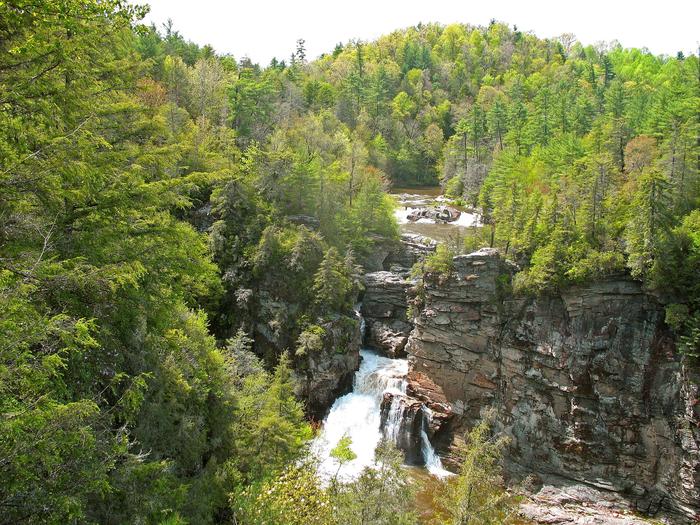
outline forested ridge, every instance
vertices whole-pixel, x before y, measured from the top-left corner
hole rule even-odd
[[[294,373],[307,367],[308,354],[318,350],[327,323],[351,323],[362,270],[378,245],[398,239],[389,186],[442,184],[455,201],[482,211],[483,221],[456,250],[495,246],[522,267],[514,282],[516,293],[540,293],[616,273],[629,273],[663,298],[679,347],[692,358],[700,346],[700,69],[697,56],[661,57],[616,45],[586,47],[570,36],[545,40],[494,21],[489,27],[424,25],[397,31],[372,42],[351,41],[314,60],[308,60],[301,39],[290,58],[264,67],[190,43],[170,25],[160,28],[139,25],[146,10],[119,0],[11,0],[0,2],[0,523],[414,523],[415,515],[400,504],[410,498],[395,450],[380,450],[384,468],[348,486],[321,487],[303,458],[313,431],[294,392]],[[261,292],[295,305],[291,314],[266,323],[282,347],[256,344],[252,333]],[[493,478],[482,480],[485,500]]]

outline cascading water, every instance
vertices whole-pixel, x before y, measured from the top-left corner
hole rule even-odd
[[[362,344],[365,338],[366,330],[366,322],[364,318],[361,313],[361,302],[355,305],[354,310],[355,314],[359,321],[360,340]]]
[[[374,463],[374,451],[382,436],[380,425],[380,408],[383,392],[388,391],[401,392],[408,368],[408,361],[383,357],[369,350],[361,350],[362,362],[354,378],[353,391],[335,400],[328,415],[324,421],[321,432],[312,445],[312,452],[320,459],[319,474],[326,479],[332,477],[338,471],[338,462],[329,455],[331,451],[345,434],[352,440],[351,450],[357,455],[356,459],[344,465],[339,477],[341,479],[353,479],[359,475],[363,468]]]
[[[421,449],[425,463],[426,470],[439,477],[445,476],[446,472],[441,462],[440,458],[435,451],[429,439],[427,432],[427,428],[430,424],[432,419],[432,412],[428,407],[422,406],[423,418],[421,432]]]
[[[406,359],[392,359],[382,356],[371,350],[364,349],[360,351],[362,358],[361,365],[354,378],[353,391],[336,400],[324,422],[321,432],[312,444],[311,450],[319,459],[319,475],[326,480],[338,474],[338,479],[347,481],[356,478],[364,468],[374,464],[374,450],[383,436],[397,444],[403,417],[404,404],[400,401],[406,390],[406,376],[408,372],[408,363]],[[443,469],[439,458],[430,444],[427,434],[422,439],[421,448],[426,465],[430,472],[441,477],[450,474]],[[345,464],[339,472],[339,463],[330,456],[330,452],[345,435],[349,436],[352,442],[351,447],[357,458]],[[383,428],[381,428],[381,403],[385,393],[394,394],[391,406]],[[423,429],[427,423],[423,421]]]

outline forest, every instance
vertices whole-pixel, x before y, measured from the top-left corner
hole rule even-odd
[[[300,39],[289,56],[264,66],[190,42],[170,24],[160,27],[142,25],[147,9],[119,0],[9,0],[0,2],[0,523],[304,524],[417,523],[399,453],[386,443],[378,452],[381,466],[349,484],[320,484],[306,449],[316,427],[295,391],[295,376],[305,370],[331,324],[356,323],[352,310],[360,290],[362,272],[379,244],[399,240],[390,187],[441,185],[449,199],[480,212],[483,224],[454,246],[442,247],[422,271],[443,270],[453,255],[491,245],[519,265],[512,293],[543,294],[611,274],[628,273],[666,301],[666,321],[688,359],[700,357],[700,62],[697,55],[660,56],[614,44],[587,46],[570,34],[546,40],[496,21],[486,26],[426,24],[395,31],[372,42],[350,41],[311,61]],[[508,495],[497,491],[497,447],[481,427],[472,436],[482,448],[465,452],[465,465],[481,465],[481,478],[463,476],[444,501],[444,523],[463,523],[465,483],[475,485],[484,508],[507,509]],[[264,313],[274,346],[256,339],[261,296],[294,305],[290,314]],[[341,462],[353,454],[342,441],[334,451]],[[498,514],[469,523],[503,523],[508,517]]]

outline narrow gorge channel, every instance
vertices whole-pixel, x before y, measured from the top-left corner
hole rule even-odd
[[[437,239],[444,239],[479,221],[476,215],[449,208],[455,216],[446,221],[438,217],[438,213],[449,213],[444,201],[435,187],[424,190],[399,191],[395,195],[399,205],[396,214],[403,236],[400,246],[389,253],[379,254],[381,270],[365,274],[367,304],[358,305],[357,314],[361,322],[360,330],[363,347],[360,351],[361,363],[353,378],[352,391],[335,400],[323,422],[321,432],[312,445],[312,450],[319,460],[319,474],[326,479],[337,476],[339,480],[349,481],[356,478],[364,468],[374,464],[374,451],[382,438],[387,439],[403,452],[407,465],[425,469],[436,478],[443,478],[451,474],[444,467],[430,439],[434,432],[432,410],[407,392],[408,387],[409,363],[404,349],[412,327],[407,315],[407,296],[408,278],[411,266],[434,249]],[[351,447],[357,458],[341,466],[330,454],[333,449],[344,436],[348,436],[352,443]],[[366,312],[369,316],[366,324],[361,312]]]
[[[529,499],[518,510],[523,519],[551,523],[616,523],[628,525],[645,523],[635,515],[672,516],[672,523],[696,523],[698,500],[698,460],[697,387],[680,359],[671,350],[668,329],[663,322],[663,304],[628,275],[614,275],[547,295],[532,297],[513,295],[505,285],[519,269],[492,248],[453,256],[449,276],[424,276],[418,299],[410,268],[436,250],[437,243],[452,243],[479,221],[478,215],[448,205],[444,199],[430,194],[400,193],[396,215],[402,233],[399,245],[377,250],[375,263],[363,276],[361,365],[355,374],[352,392],[336,399],[313,446],[323,476],[351,480],[373,463],[375,446],[386,436],[404,453],[406,465],[418,465],[414,473],[429,483],[459,467],[459,446],[467,432],[480,422],[486,410],[494,413],[494,431],[510,439],[504,458],[504,472],[514,483],[531,482]],[[345,434],[350,437],[357,459],[339,469],[329,454]],[[561,511],[562,499],[570,503]]]

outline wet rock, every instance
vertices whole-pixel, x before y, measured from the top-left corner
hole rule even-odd
[[[421,219],[426,219],[438,222],[452,222],[458,220],[461,214],[461,211],[451,206],[439,206],[433,207],[417,208],[406,217],[410,222],[415,222]]]
[[[412,465],[424,465],[424,460],[421,448],[421,430],[423,426],[423,406],[421,402],[401,394],[385,392],[381,404],[381,428],[385,437],[394,443],[399,450],[403,451],[406,463]]]
[[[408,396],[421,402],[431,411],[432,415],[430,422],[426,431],[431,440],[443,429],[452,416],[452,408],[444,394],[441,387],[432,381],[429,376],[424,373],[413,370],[407,375],[407,392]]]

